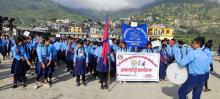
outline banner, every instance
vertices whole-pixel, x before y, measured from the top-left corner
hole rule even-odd
[[[159,70],[160,54],[158,53],[137,53],[121,52],[117,52],[116,56],[116,60],[117,76],[117,81],[159,81]]]
[[[152,41],[151,43],[153,48],[156,47],[157,47],[161,46],[161,42],[158,40],[156,41]]]
[[[125,24],[122,24],[122,38],[123,38],[122,40],[127,43],[125,44],[129,47],[145,47],[146,43],[147,45],[148,40],[147,25],[148,24],[143,24],[136,27],[132,27]]]

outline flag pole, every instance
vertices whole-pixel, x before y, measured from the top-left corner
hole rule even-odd
[[[109,54],[107,54],[108,64],[108,83],[107,81],[108,85],[108,90],[110,93],[110,89],[111,79],[111,67],[110,56],[111,50]],[[109,20],[109,15],[107,11],[108,22]],[[108,36],[109,36],[109,35],[108,34]],[[108,38],[109,40],[109,37]]]
[[[110,53],[108,56],[108,63],[109,67],[108,74],[108,90],[110,93],[110,90],[111,78],[110,79],[111,75],[111,66],[110,57]]]

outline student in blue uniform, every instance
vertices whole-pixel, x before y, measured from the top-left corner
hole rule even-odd
[[[111,76],[114,77],[116,76],[116,53],[118,49],[117,41],[114,37],[114,39],[112,39],[113,44],[110,49],[110,55],[111,69],[112,67],[111,71],[112,69],[111,73]]]
[[[165,79],[167,66],[168,66],[169,59],[169,55],[168,55],[166,47],[168,46],[164,44],[163,43],[162,48],[160,52],[160,62],[159,75],[160,81],[166,80]]]
[[[109,67],[108,68],[108,64],[105,65],[103,61],[102,54],[102,44],[101,46],[102,42],[98,42],[100,43],[96,51],[97,59],[97,68],[96,69],[99,74],[100,81],[101,85],[101,89],[107,88],[106,89],[108,88],[107,80]]]
[[[118,49],[117,51],[122,52],[130,52],[130,51],[129,47],[128,49],[125,42],[121,42],[121,44],[119,45],[121,45]]]
[[[192,96],[193,99],[200,99],[200,98],[204,84],[205,84],[206,76],[207,71],[209,71],[209,67],[210,63],[209,59],[205,52],[203,51],[202,46],[204,45],[205,41],[202,37],[198,37],[193,40],[193,49],[195,50],[190,51],[185,57],[181,58],[182,57],[179,49],[176,50],[175,57],[176,62],[181,66],[186,67],[186,66],[188,67],[188,71],[189,75],[187,81],[180,87],[178,91],[179,97],[179,99],[186,99],[188,93],[192,91],[193,95]]]
[[[32,37],[31,44],[31,53],[30,58],[33,63],[37,62],[36,61],[37,55],[36,50],[38,43],[36,38]]]
[[[212,56],[211,48],[213,44],[213,42],[214,41],[210,40],[205,44],[205,46],[203,50],[207,55],[209,59],[210,63],[209,67],[210,65],[210,71],[213,72],[213,68],[212,59],[213,54]],[[212,90],[208,88],[208,83],[209,75],[209,71],[207,71],[206,76],[207,74],[207,78],[205,83],[205,87],[204,91],[207,92],[207,91],[211,91]]]
[[[150,41],[146,44],[146,48],[142,49],[141,52],[154,53],[155,53],[155,51],[152,47],[152,45]]]
[[[2,53],[3,49],[3,44],[2,35],[0,38],[0,53]],[[0,58],[0,62],[1,64],[1,60]]]
[[[45,40],[45,44],[48,48],[49,49],[49,53],[52,54],[51,57],[51,62],[49,66],[51,67],[49,67],[48,78],[48,82],[50,86],[53,84],[52,81],[53,74],[55,71],[55,64],[56,50],[53,44],[52,45],[52,41],[50,39],[46,38]]]
[[[76,49],[75,50],[74,59],[73,57],[74,65],[74,70],[76,77],[76,81],[77,85],[75,86],[80,86],[80,76],[82,76],[82,79],[83,83],[81,83],[85,86],[87,86],[86,79],[85,80],[85,75],[87,71],[86,72],[86,67],[88,67],[89,60],[88,56],[88,52],[86,48],[84,48],[84,42],[80,40]]]
[[[3,59],[4,61],[7,55],[7,44],[6,39],[4,34],[2,42],[3,44],[2,53]]]
[[[113,46],[112,44],[111,49],[113,49],[113,51],[117,51],[118,48],[117,41],[114,37],[114,39],[112,39]]]
[[[17,82],[21,82],[23,87],[25,87],[25,80],[26,68],[27,56],[22,46],[22,41],[23,41],[21,37],[16,38],[16,42],[15,40],[16,43],[12,48],[13,60],[11,68],[11,72],[14,76],[13,77],[13,84],[15,84],[11,87],[16,88],[17,86]],[[31,64],[29,63],[28,63],[29,65]]]
[[[10,58],[10,54],[11,46],[9,36],[6,36],[6,48],[7,46],[6,51],[6,55],[9,60]]]
[[[29,61],[30,64],[30,48],[29,42],[27,37],[22,36],[23,42],[22,47],[23,47],[25,52],[27,56],[27,61]],[[28,71],[30,69],[30,65],[29,66],[27,62],[26,67],[26,71]]]
[[[36,81],[36,86],[35,84],[34,89],[36,89],[40,86],[38,84],[39,82],[41,77],[44,76],[44,86],[49,88],[50,86],[50,84],[48,82],[52,79],[49,77],[49,73],[50,75],[53,71],[51,67],[53,66],[51,66],[52,58],[52,54],[49,47],[50,41],[48,37],[45,37],[40,43],[37,48],[37,52],[38,60],[36,66],[36,72],[37,76]]]
[[[59,38],[57,38],[54,44],[56,51],[57,58],[56,59],[56,63],[59,64],[59,62],[61,59],[61,48],[62,46]]]
[[[99,42],[95,41],[92,47],[91,46],[93,53],[91,51],[91,61],[93,76],[96,78],[98,78],[99,73],[98,73],[96,69],[97,67],[97,61],[98,57],[97,53],[98,49],[102,44]],[[90,62],[90,61],[89,60],[89,62]]]
[[[74,56],[74,48],[72,47],[73,46],[73,39],[71,38],[68,39],[68,44],[66,50],[65,56],[66,56],[66,65],[67,65],[67,71],[69,71],[72,70],[72,67],[73,67],[73,56]],[[75,75],[73,75],[74,77]],[[73,73],[73,74],[75,74]],[[74,70],[74,69],[73,69]]]
[[[112,77],[116,77],[116,53],[118,52],[114,51],[116,50],[110,49],[110,57],[109,55],[111,66],[111,74],[110,72],[111,76]]]
[[[94,74],[96,70],[93,68],[97,67],[95,66],[96,64],[95,60],[96,62],[95,58],[94,53],[95,52],[94,43],[93,41],[89,41],[89,44],[87,48],[89,56],[89,62],[88,73],[89,71],[92,75],[93,72],[94,76],[96,74]]]
[[[66,60],[66,59],[65,55],[67,46],[67,42],[65,38],[63,38],[61,42],[61,50],[60,48],[61,52],[61,56],[60,57],[63,62],[67,61]]]
[[[186,56],[187,52],[187,50],[186,46],[185,46],[183,41],[179,40],[181,41],[178,41],[178,48],[180,49],[181,55],[182,57]]]
[[[167,46],[167,51],[169,55],[169,63],[168,64],[174,63],[172,62],[176,59],[174,59],[174,54],[175,50],[177,47],[176,40],[175,39],[171,39],[168,45]]]

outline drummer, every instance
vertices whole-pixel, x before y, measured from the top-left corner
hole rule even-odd
[[[178,91],[179,97],[179,99],[186,99],[188,93],[193,90],[193,94],[192,98],[195,99],[200,99],[200,98],[204,84],[205,84],[206,75],[205,75],[209,70],[209,66],[210,62],[206,60],[209,60],[207,55],[204,52],[202,48],[205,42],[205,39],[202,37],[198,37],[193,40],[193,45],[192,45],[194,50],[190,51],[185,57],[181,58],[181,56],[180,49],[175,50],[177,51],[174,55],[175,58],[177,63],[183,67],[188,67],[188,70],[189,76],[186,82],[180,87]]]

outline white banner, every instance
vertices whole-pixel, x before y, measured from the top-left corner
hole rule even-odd
[[[137,53],[117,52],[116,59],[117,77],[117,81],[159,81],[159,70],[160,54],[158,53]]]

